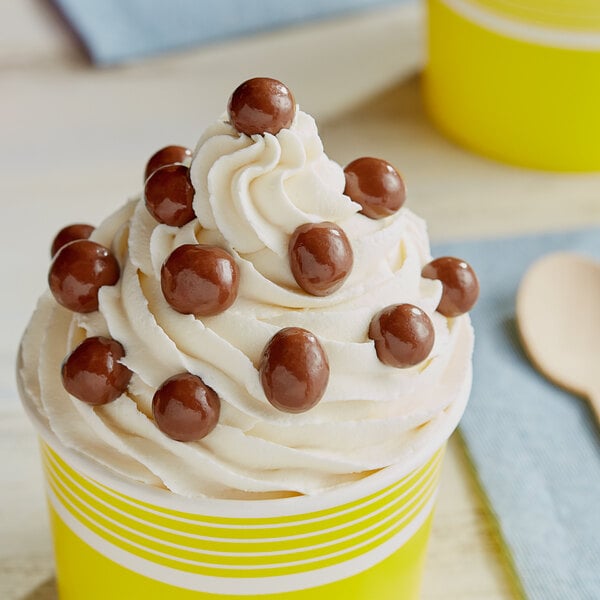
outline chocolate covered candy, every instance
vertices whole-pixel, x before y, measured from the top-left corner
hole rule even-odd
[[[189,176],[189,167],[179,164],[174,164],[161,167],[153,172],[146,181],[144,191],[145,204],[148,210],[158,222],[172,226],[181,227],[195,218],[195,214],[192,207],[194,196],[194,189]]]
[[[393,214],[401,208],[405,201],[406,195],[404,183],[401,176],[391,164],[384,160],[370,157],[361,157],[348,164],[344,169],[346,183],[344,193],[363,207],[361,213],[373,219],[383,218]]]
[[[166,300],[178,312],[200,316],[209,316],[219,314],[231,306],[237,297],[239,282],[239,269],[233,257],[223,249],[215,246],[186,244],[175,249],[163,264],[161,271],[161,287]]]
[[[291,236],[289,244],[289,257],[291,270],[296,281],[302,289],[312,295],[323,296],[333,293],[341,286],[348,276],[351,270],[353,262],[353,252],[349,241],[344,231],[334,223],[328,222],[304,224],[298,227]]]
[[[152,173],[161,167],[178,163],[182,163],[192,157],[192,151],[186,147],[175,145],[171,145],[162,148],[153,155],[149,160],[146,166],[144,176],[144,180],[145,182]]]
[[[284,84],[277,80],[263,77],[258,77],[246,81],[236,88],[228,101],[228,112],[231,123],[240,132],[248,135],[269,133],[274,135],[284,128],[289,128],[293,121],[295,113],[295,101],[290,91]]]
[[[55,298],[60,304],[73,311],[85,313],[94,311],[98,309],[98,292],[101,287],[107,285],[114,285],[119,280],[120,269],[117,261],[111,252],[103,246],[89,240],[76,240],[62,247],[56,255],[50,267],[48,278],[50,288]]]
[[[299,413],[307,411],[317,404],[325,392],[329,378],[329,363],[325,351],[314,334],[304,329],[296,327],[289,327],[281,330],[271,338],[264,350],[260,361],[259,370],[262,387],[269,402],[279,410],[291,413]]]
[[[443,286],[442,297],[436,310],[447,317],[457,317],[469,311],[477,301],[479,294],[479,283],[475,272],[467,262],[455,257],[440,257],[425,265],[422,270],[422,276],[429,279],[440,280]]]
[[[372,319],[369,330],[369,336],[375,343],[375,347],[379,360],[387,365],[399,368],[406,368],[414,366],[420,363],[428,357],[434,344],[435,334],[433,325],[427,314],[421,309],[411,304],[395,304],[387,307],[381,311]]]
[[[94,230],[95,228],[91,225],[81,223],[77,223],[66,226],[59,231],[52,242],[51,249],[51,256],[54,257],[59,250],[65,245],[73,241],[83,239],[88,239]]]
[[[158,388],[153,397],[152,405],[153,415],[157,426],[164,433],[175,440],[185,442],[200,440],[210,433],[218,423],[220,412],[220,400],[217,394],[203,382],[201,378],[189,373],[182,373],[169,378]]]
[[[63,362],[61,370],[63,385],[68,393],[86,403],[94,406],[103,405],[113,401],[125,392],[133,373],[124,365],[119,362],[125,355],[125,351],[120,343],[112,339],[104,337],[91,337],[82,342]]]

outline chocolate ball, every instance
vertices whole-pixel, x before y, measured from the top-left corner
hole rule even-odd
[[[412,367],[420,363],[428,357],[434,344],[435,334],[433,325],[427,314],[419,308],[410,304],[399,304],[390,306],[381,311],[372,319],[369,330],[369,336],[375,343],[375,347],[379,360],[385,364],[393,367],[402,368]]]
[[[149,160],[145,168],[144,181],[146,181],[150,175],[160,167],[177,163],[182,163],[192,156],[192,151],[186,147],[175,145],[170,145],[158,150]]]
[[[404,183],[401,176],[391,164],[384,160],[370,157],[363,157],[355,160],[348,164],[344,170],[346,184],[344,193],[363,207],[361,213],[373,219],[383,218],[393,214],[401,208],[405,201],[406,195]]]
[[[304,224],[298,227],[291,236],[289,244],[289,257],[291,270],[296,281],[301,288],[308,293],[317,296],[326,296],[340,288],[350,273],[353,263],[353,252],[349,241],[344,231],[334,223],[328,222]]]
[[[114,285],[119,280],[120,270],[117,260],[109,250],[100,244],[87,240],[76,240],[62,247],[56,255],[50,267],[48,280],[51,291],[56,299],[60,304],[73,311],[83,313],[92,312],[98,309],[98,292],[101,287],[107,285]]]
[[[172,226],[181,227],[195,218],[195,214],[192,207],[195,192],[189,176],[189,167],[179,164],[162,166],[153,172],[145,183],[144,198],[147,209],[158,222]]]
[[[66,226],[60,230],[52,242],[51,251],[51,256],[54,257],[57,252],[65,245],[73,241],[83,239],[88,239],[94,230],[95,228],[91,225],[80,223],[79,223]]]
[[[329,363],[325,351],[314,334],[302,328],[289,327],[281,330],[272,337],[263,351],[259,367],[262,387],[269,402],[276,408],[284,412],[295,413],[305,412],[317,404],[325,392],[329,378]]]
[[[61,370],[63,385],[68,393],[86,403],[94,406],[103,405],[115,400],[125,392],[133,373],[124,365],[119,362],[125,355],[125,351],[120,343],[112,339],[104,337],[91,337],[82,342],[63,362]]]
[[[263,77],[258,77],[246,81],[236,88],[228,101],[228,112],[231,123],[240,132],[248,135],[269,133],[275,135],[282,129],[291,127],[295,114],[295,102],[291,92],[284,84],[277,80]]]
[[[152,406],[155,422],[159,429],[168,436],[175,440],[185,442],[200,440],[210,433],[218,423],[220,412],[220,400],[217,394],[198,377],[189,373],[182,373],[169,378],[158,388],[153,397]]]
[[[422,270],[422,276],[429,279],[440,280],[443,287],[442,296],[437,311],[447,317],[457,317],[469,311],[477,301],[479,294],[479,283],[475,272],[467,262],[455,257],[440,257],[425,265]]]
[[[173,309],[181,313],[199,316],[209,316],[219,314],[231,306],[236,299],[239,285],[239,269],[233,257],[223,249],[214,246],[186,244],[175,249],[163,264],[161,271],[161,285],[164,296]]]

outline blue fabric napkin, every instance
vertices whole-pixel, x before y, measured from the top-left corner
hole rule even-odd
[[[471,400],[461,426],[462,435],[527,597],[531,600],[600,600],[600,432],[585,402],[553,386],[534,370],[523,353],[517,335],[515,316],[515,297],[520,279],[531,263],[544,254],[559,250],[577,251],[600,260],[600,228],[581,231],[497,240],[437,245],[435,255],[453,255],[467,260],[477,272],[481,283],[481,296],[472,314],[476,337],[473,390]]]
[[[300,2],[290,2],[278,0],[220,0],[210,2],[199,0],[54,0],[84,44],[94,62],[100,65],[116,64],[150,55],[256,31],[274,28],[307,20],[328,17],[340,13],[374,6],[391,4],[400,0],[304,0]]]

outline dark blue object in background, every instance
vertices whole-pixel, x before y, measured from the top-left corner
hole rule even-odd
[[[518,340],[515,318],[515,301],[519,282],[529,266],[544,254],[564,250],[582,253],[600,261],[600,229],[504,239],[437,245],[434,256],[451,255],[466,259],[477,272],[481,285],[481,297],[472,312],[476,340],[472,397],[461,425],[461,431],[481,483],[513,561],[528,600],[598,600],[600,596],[600,430],[590,409],[585,402],[552,385],[534,370],[525,356]]]
[[[230,37],[335,15],[356,10],[402,2],[404,0],[305,0],[292,2],[285,0],[54,0],[85,46],[94,62],[100,65],[116,64],[160,53],[193,46]]]

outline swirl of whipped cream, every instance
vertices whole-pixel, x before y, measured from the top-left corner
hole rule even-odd
[[[299,110],[291,128],[273,136],[242,136],[222,119],[209,128],[200,140],[190,168],[195,191],[194,208],[197,218],[180,229],[157,223],[146,210],[143,199],[133,199],[97,228],[91,239],[111,247],[121,266],[121,279],[115,286],[100,289],[99,312],[75,315],[57,304],[49,292],[42,296],[23,339],[21,379],[24,391],[62,443],[126,476],[185,495],[224,498],[266,498],[315,493],[364,477],[368,472],[407,460],[433,440],[441,445],[459,420],[470,389],[473,335],[467,315],[450,321],[435,311],[441,295],[441,283],[420,277],[422,266],[431,259],[425,224],[406,208],[383,220],[370,220],[356,211],[360,208],[344,195],[344,171],[325,155],[313,120]],[[264,397],[257,370],[263,348],[276,332],[287,326],[305,327],[318,336],[330,360],[330,381],[321,403],[306,413],[292,415],[278,411]],[[159,268],[174,248],[187,243],[214,243],[233,253],[241,273],[238,299],[225,313],[201,319],[174,311],[162,296]],[[355,252],[352,274],[338,291],[326,297],[307,296],[295,283],[287,259],[287,240],[298,224],[332,220],[344,229]],[[60,366],[63,358],[87,336],[108,335],[119,341],[126,350],[125,364],[134,372],[128,391],[107,406],[91,407],[70,396],[61,385]],[[167,378],[184,370],[200,376],[221,398],[221,419],[211,434],[197,442],[181,443],[164,436],[153,423],[151,404],[155,389]],[[382,365],[367,334],[371,319],[382,307],[402,301],[418,305],[432,317],[436,335],[434,349],[426,363],[406,370]]]
[[[291,129],[283,129],[275,136],[269,134],[248,136],[239,134],[232,125],[223,119],[207,129],[199,141],[191,168],[190,176],[195,189],[194,208],[200,224],[208,230],[218,230],[230,246],[241,254],[253,253],[267,248],[281,256],[286,254],[289,237],[298,226],[308,222],[332,221],[339,222],[357,212],[361,207],[340,192],[344,187],[344,176],[339,167],[325,155],[314,119],[298,109]]]

